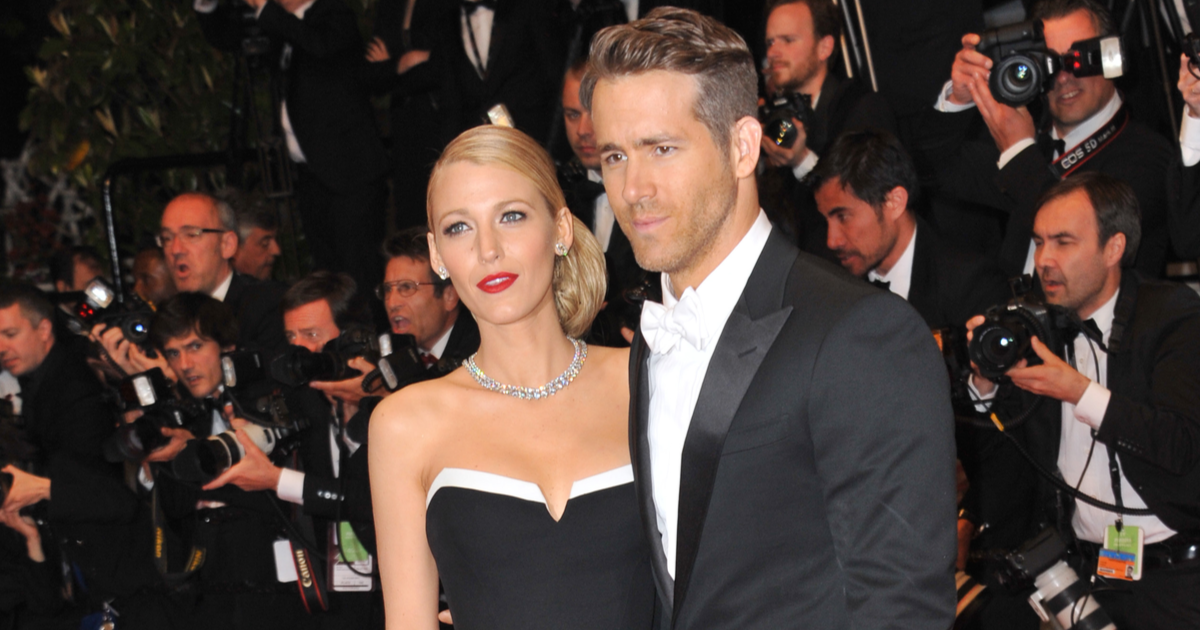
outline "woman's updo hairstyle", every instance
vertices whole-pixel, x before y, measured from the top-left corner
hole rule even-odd
[[[432,192],[438,184],[445,167],[458,162],[468,162],[478,165],[493,165],[511,170],[529,179],[541,195],[551,216],[559,209],[568,206],[558,182],[555,168],[548,153],[530,137],[516,129],[492,125],[485,125],[473,128],[461,134],[446,147],[433,169],[427,191],[427,217],[432,230]],[[555,256],[553,286],[556,310],[561,327],[568,336],[577,338],[585,335],[603,304],[607,281],[604,254],[597,240],[583,223],[572,215],[574,241],[566,256]]]

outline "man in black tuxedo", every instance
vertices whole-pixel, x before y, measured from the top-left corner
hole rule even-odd
[[[8,284],[0,287],[0,363],[20,381],[25,442],[33,448],[24,470],[9,464],[2,471],[12,476],[12,484],[1,509],[14,518],[22,508],[48,500],[46,515],[56,538],[70,544],[45,545],[53,561],[61,560],[76,566],[86,590],[79,591],[84,611],[98,611],[102,601],[115,599],[114,607],[138,616],[124,604],[144,588],[151,588],[158,582],[150,558],[149,528],[142,528],[140,507],[135,495],[123,484],[122,467],[105,462],[100,445],[112,434],[116,418],[104,400],[103,387],[85,361],[71,346],[56,339],[53,327],[53,306],[38,290],[28,285]]]
[[[1026,489],[1026,530],[1005,532],[1013,540],[1029,538],[1048,525],[1075,539],[1081,555],[1071,559],[1080,577],[1087,581],[1096,571],[1096,557],[1108,527],[1140,528],[1145,542],[1141,580],[1127,581],[1098,576],[1091,592],[1118,627],[1138,630],[1198,627],[1200,614],[1194,595],[1200,590],[1200,564],[1194,552],[1200,542],[1200,367],[1200,298],[1184,285],[1145,280],[1133,270],[1140,234],[1137,198],[1131,187],[1108,175],[1089,173],[1067,179],[1046,192],[1033,225],[1037,270],[1048,303],[1063,307],[1086,322],[1057,348],[1035,340],[1032,346],[1041,364],[1030,366],[1024,359],[1005,374],[1012,381],[998,387],[976,374],[971,381],[983,399],[994,398],[1002,421],[1039,395],[1048,398],[1031,420],[1016,428],[1015,436],[1042,466],[1083,493],[1120,507],[1149,509],[1150,515],[1124,516],[1071,499],[1044,479]],[[982,316],[967,323],[978,334]],[[1060,356],[1074,356],[1073,365]]]
[[[1007,284],[999,269],[983,256],[951,247],[913,208],[919,189],[916,173],[910,157],[893,135],[879,131],[848,132],[839,137],[809,177],[808,184],[814,189],[818,209],[828,222],[828,246],[847,270],[906,299],[921,315],[931,329],[963,327],[967,319],[1008,298]]]
[[[274,74],[272,100],[279,127],[264,131],[282,134],[289,155],[299,171],[295,191],[308,246],[317,269],[334,268],[351,274],[361,286],[372,286],[379,278],[372,251],[384,227],[388,158],[379,136],[368,96],[363,44],[356,16],[344,0],[246,0],[256,13],[257,25],[272,43],[265,61]],[[215,47],[241,54],[244,5],[231,2],[218,5],[216,0],[196,0],[194,6],[204,35]]]
[[[840,79],[830,67],[841,30],[840,9],[830,0],[772,0],[766,4],[766,77],[768,98],[797,93],[811,99],[811,115],[807,121],[792,118],[799,135],[790,146],[778,145],[775,139],[763,136],[762,147],[767,168],[762,177],[764,207],[776,222],[795,232],[802,249],[833,259],[825,244],[825,222],[817,211],[812,189],[800,181],[815,167],[830,143],[845,131],[874,127],[895,133],[894,117],[886,101],[862,82]]]
[[[663,628],[948,627],[954,615],[954,446],[947,380],[937,348],[918,314],[903,301],[795,250],[759,209],[754,177],[760,150],[755,64],[743,41],[731,30],[693,11],[660,8],[642,20],[603,32],[595,38],[580,96],[593,115],[608,196],[642,267],[663,272],[663,304],[647,302],[631,351],[631,451],[643,524],[651,546]]]
[[[441,146],[465,130],[488,121],[487,111],[495,105],[505,104],[515,126],[541,142],[546,140],[553,111],[555,91],[563,65],[563,42],[560,34],[550,27],[553,4],[551,0],[463,0],[451,3],[453,9],[440,13],[435,46],[429,58],[429,71],[441,79],[438,102],[443,124]]]
[[[1044,98],[1047,119],[1038,128],[1028,110],[999,103],[989,89],[988,76],[993,61],[975,49],[980,40],[977,34],[967,34],[952,67],[951,75],[934,108],[928,111],[918,145],[943,194],[959,201],[976,204],[999,216],[1003,234],[974,238],[994,246],[1000,266],[1009,277],[1033,271],[1033,248],[1030,235],[1039,196],[1057,181],[1081,172],[1102,172],[1126,180],[1138,194],[1144,238],[1138,255],[1137,270],[1149,277],[1161,277],[1168,248],[1165,176],[1173,158],[1169,142],[1138,121],[1131,120],[1113,81],[1102,76],[1077,77],[1066,71],[1058,72]],[[1035,6],[1032,17],[1043,21],[1046,47],[1061,55],[1077,42],[1116,33],[1109,11],[1094,0],[1044,0]],[[993,141],[968,142],[967,135],[981,117]],[[988,219],[969,223],[987,233]],[[965,220],[960,229],[972,229]]]
[[[636,319],[636,313],[625,297],[625,291],[642,286],[647,274],[638,266],[628,239],[618,226],[602,182],[600,161],[590,114],[579,101],[579,88],[586,66],[586,60],[574,65],[564,76],[562,102],[565,130],[574,158],[559,168],[559,178],[571,212],[591,230],[604,250],[608,281],[605,298],[605,307],[594,322],[588,341],[596,344],[623,347],[629,343],[624,336],[636,326],[627,319]]]

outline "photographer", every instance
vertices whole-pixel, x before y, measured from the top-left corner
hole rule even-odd
[[[138,252],[134,259],[132,274],[134,281],[133,292],[144,301],[153,307],[161,303],[176,293],[174,282],[161,249],[154,247],[149,247]]]
[[[1042,466],[1085,495],[1126,508],[1150,508],[1152,516],[1124,516],[1069,498],[1045,479],[1038,478],[1037,492],[1020,497],[1012,508],[1024,513],[1006,523],[1010,539],[1028,538],[1047,525],[1057,525],[1062,535],[1074,534],[1081,555],[1070,560],[1084,580],[1096,572],[1097,555],[1108,531],[1144,536],[1140,580],[1126,581],[1098,576],[1090,593],[1121,629],[1200,627],[1200,611],[1194,606],[1195,593],[1200,592],[1200,565],[1195,552],[1200,538],[1200,392],[1200,297],[1183,285],[1144,280],[1131,269],[1141,240],[1138,201],[1130,186],[1106,175],[1088,172],[1068,179],[1044,193],[1034,219],[1035,262],[1047,303],[1075,314],[1091,332],[1060,334],[1062,347],[1051,347],[1036,338],[1031,342],[1037,361],[1022,360],[1004,374],[1007,382],[999,386],[975,373],[971,384],[984,400],[992,399],[1002,422],[1038,395],[1047,399],[1032,419],[1015,429],[1015,436]],[[983,316],[967,322],[974,334],[982,334]]]
[[[277,239],[279,226],[275,209],[260,195],[253,193],[242,193],[233,189],[228,189],[220,196],[235,209],[237,227],[238,247],[232,259],[232,265],[235,272],[265,282],[271,280],[275,261],[282,252]]]
[[[275,282],[265,282],[234,272],[231,262],[238,246],[236,215],[229,204],[205,193],[184,193],[173,199],[163,211],[157,241],[162,250],[176,290],[208,295],[226,304],[237,319],[238,345],[267,351],[280,350],[285,344],[278,307],[283,288]],[[127,374],[139,373],[156,366],[172,376],[166,361],[149,357],[137,346],[128,342],[119,328],[97,328],[92,331],[92,336]]]
[[[261,629],[303,627],[309,622],[295,584],[279,582],[275,545],[286,528],[284,514],[269,492],[255,491],[266,488],[223,486],[233,470],[274,465],[245,430],[247,421],[233,417],[230,392],[224,387],[221,355],[236,348],[237,323],[227,306],[210,297],[196,293],[180,293],[161,305],[152,323],[151,338],[192,399],[201,403],[202,412],[190,419],[184,428],[163,429],[170,441],[146,458],[154,463],[151,478],[142,478],[143,485],[151,488],[166,519],[178,527],[184,539],[204,551],[203,561],[192,577],[194,606],[189,616],[199,627]],[[220,478],[200,487],[187,462],[202,462],[198,453],[209,437],[235,430],[237,443],[244,449],[244,457]],[[303,413],[307,407],[288,395],[287,408],[291,414]],[[282,561],[292,561],[287,553],[282,553]]]
[[[798,135],[790,146],[780,146],[765,133],[761,142],[765,163],[769,168],[763,175],[763,206],[786,225],[793,224],[803,249],[832,258],[825,245],[825,224],[815,207],[810,188],[798,182],[814,168],[828,144],[847,130],[876,128],[895,133],[895,119],[885,100],[858,81],[840,79],[830,67],[841,31],[840,9],[830,0],[771,0],[766,5],[766,77],[768,101],[777,96],[797,94],[810,99],[807,115],[790,119]]]
[[[1188,55],[1181,55],[1178,86],[1186,105],[1180,127],[1181,154],[1178,163],[1172,169],[1169,181],[1172,207],[1168,210],[1171,239],[1176,254],[1184,258],[1195,259],[1200,258],[1200,95],[1200,80],[1195,73],[1200,73],[1200,67],[1192,65]]]
[[[281,129],[290,159],[296,166],[295,196],[308,244],[317,268],[344,270],[363,286],[372,286],[379,278],[372,251],[384,228],[388,158],[379,136],[364,84],[365,62],[362,58],[363,44],[354,12],[343,0],[195,0],[193,7],[206,38],[215,48],[242,54],[248,24],[271,42],[255,61],[278,75],[272,77],[272,115],[277,117],[271,129]]]
[[[1042,100],[1046,120],[1037,123],[1027,108],[1003,104],[989,85],[990,73],[997,61],[978,49],[982,40],[979,34],[966,34],[951,70],[951,76],[926,121],[920,149],[934,171],[941,192],[955,199],[983,206],[987,215],[970,229],[982,233],[970,239],[998,246],[997,255],[1002,269],[1010,277],[1033,271],[1033,247],[1030,238],[1038,196],[1058,181],[1082,172],[1100,172],[1118,177],[1134,188],[1143,211],[1142,224],[1143,241],[1135,267],[1149,278],[1163,274],[1168,241],[1164,176],[1173,158],[1169,143],[1140,122],[1132,120],[1112,80],[1099,73],[1077,77],[1069,66],[1053,74]],[[1032,19],[1043,24],[1045,54],[1062,56],[1083,42],[1117,34],[1111,17],[1105,8],[1094,0],[1042,0],[1033,8]],[[968,131],[982,117],[992,141],[967,142]],[[1035,49],[1039,43],[1032,34],[1025,43]]]
[[[22,468],[4,461],[3,471],[12,478],[1,508],[5,525],[21,533],[29,545],[30,558],[34,559],[33,536],[21,511],[31,506],[45,519],[54,535],[40,534],[43,551],[57,560],[59,556],[78,572],[69,577],[82,609],[95,612],[105,600],[129,597],[156,581],[148,556],[149,542],[137,527],[139,511],[138,499],[124,486],[121,468],[104,461],[100,444],[113,432],[114,416],[103,400],[103,388],[81,355],[56,339],[52,324],[53,308],[42,292],[28,285],[12,283],[0,285],[0,361],[5,369],[18,377],[21,387],[23,429],[19,432],[32,451],[29,461],[21,462]],[[60,545],[46,545],[51,541],[68,541]],[[122,609],[121,599],[113,606]]]

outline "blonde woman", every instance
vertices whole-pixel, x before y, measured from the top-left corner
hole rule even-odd
[[[388,630],[435,628],[440,575],[458,630],[650,628],[654,603],[648,547],[640,526],[628,444],[628,350],[586,346],[581,340],[602,303],[605,285],[604,257],[594,237],[569,213],[548,155],[526,135],[511,129],[487,126],[469,130],[449,145],[434,168],[428,191],[431,264],[437,274],[449,278],[480,326],[480,351],[449,376],[401,390],[381,403],[371,422],[370,471]]]

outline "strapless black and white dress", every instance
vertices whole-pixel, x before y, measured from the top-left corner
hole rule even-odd
[[[479,471],[450,468],[440,471],[427,494],[426,533],[449,603],[456,630],[550,630],[647,630],[651,627],[655,595],[649,549],[640,525],[631,465],[575,481],[560,521],[553,520],[538,484]]]

